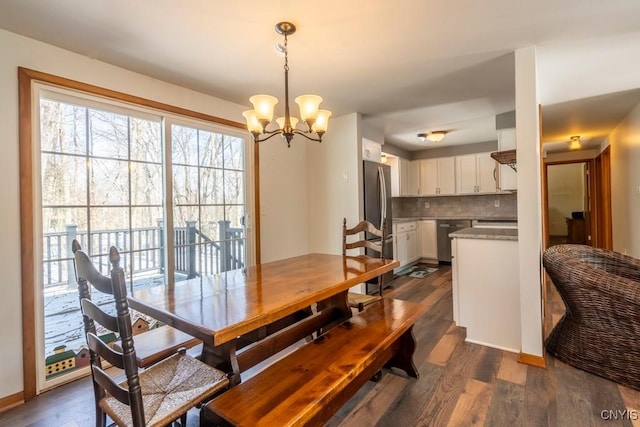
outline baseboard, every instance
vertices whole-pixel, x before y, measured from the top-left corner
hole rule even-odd
[[[519,355],[518,362],[535,367],[546,368],[546,359],[542,356],[533,355],[520,352]]]
[[[502,346],[498,346],[494,344],[491,344],[476,340],[465,337],[465,341],[474,344],[481,345],[487,347],[495,348],[499,350],[505,351],[518,354],[519,350],[512,348]]]
[[[17,393],[0,398],[0,412],[3,412],[24,403],[24,392],[22,391]]]

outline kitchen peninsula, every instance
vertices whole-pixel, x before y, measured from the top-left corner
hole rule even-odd
[[[467,341],[514,352],[521,352],[520,303],[518,249],[518,230],[514,228],[466,228],[450,234],[452,241],[452,274],[453,314],[456,324],[467,329]]]

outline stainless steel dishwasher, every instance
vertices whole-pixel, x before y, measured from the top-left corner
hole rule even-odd
[[[449,238],[449,234],[455,231],[466,228],[471,227],[471,220],[437,220],[437,246],[438,262],[451,262],[451,239]]]

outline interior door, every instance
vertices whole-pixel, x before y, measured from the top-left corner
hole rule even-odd
[[[600,248],[612,249],[611,194],[610,159],[610,147],[607,147],[595,160],[595,166],[592,173],[595,188],[593,200],[593,209],[592,222],[594,225],[595,237],[593,245]]]

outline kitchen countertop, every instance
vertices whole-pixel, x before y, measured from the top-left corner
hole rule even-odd
[[[392,222],[396,223],[416,221],[425,220],[482,220],[499,221],[510,222],[517,221],[517,218],[510,218],[476,217],[469,218],[468,216],[464,217],[444,216],[440,216],[436,217],[407,217],[393,218]]]
[[[455,238],[475,239],[496,240],[509,240],[518,241],[518,230],[511,228],[466,228],[450,233],[448,237]]]

